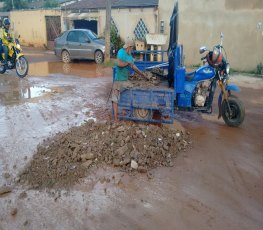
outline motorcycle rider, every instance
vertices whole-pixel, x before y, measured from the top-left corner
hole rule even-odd
[[[10,22],[8,18],[5,18],[3,21],[3,33],[2,42],[4,54],[4,63],[2,64],[6,65],[7,63],[9,49],[8,51],[8,44],[13,41],[13,36],[9,29],[10,27]]]
[[[0,63],[3,59],[2,57],[3,49],[2,43],[3,33],[2,19],[0,16]]]

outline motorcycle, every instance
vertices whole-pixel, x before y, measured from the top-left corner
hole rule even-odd
[[[177,93],[179,93],[177,97],[177,105],[179,110],[187,108],[193,111],[199,111],[205,113],[212,113],[212,104],[217,84],[219,85],[221,91],[218,98],[218,105],[219,111],[218,118],[219,120],[222,116],[224,121],[228,126],[237,127],[242,124],[245,116],[245,109],[243,104],[237,97],[232,94],[232,91],[240,91],[239,87],[235,85],[231,85],[228,83],[229,79],[230,65],[227,60],[227,56],[223,44],[223,33],[221,33],[221,41],[219,45],[214,46],[212,50],[210,50],[203,46],[199,49],[200,54],[205,54],[201,59],[204,65],[195,71],[190,73],[182,72],[180,75],[180,67],[176,74],[177,87]],[[183,92],[179,86],[181,81],[182,75],[184,75],[184,83]]]
[[[19,41],[18,39],[14,39],[14,40],[9,42],[8,47],[8,58],[5,65],[4,65],[2,60],[2,63],[0,65],[0,72],[1,74],[5,73],[7,69],[14,69],[15,67],[17,75],[21,78],[23,78],[27,75],[29,67],[28,62],[23,53],[22,54],[22,49],[19,43]],[[5,59],[4,54],[3,52],[2,56],[3,60]]]

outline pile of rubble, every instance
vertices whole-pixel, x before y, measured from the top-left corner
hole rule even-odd
[[[187,149],[190,143],[190,134],[170,128],[167,126],[160,126],[149,124],[140,124],[132,122],[126,122],[112,123],[110,122],[96,123],[92,120],[90,120],[82,126],[71,128],[68,132],[57,134],[54,138],[45,140],[43,144],[39,146],[36,153],[30,163],[21,174],[17,180],[21,183],[37,189],[69,187],[77,183],[79,179],[86,176],[90,168],[99,167],[103,164],[111,165],[127,172],[137,172],[144,173],[151,169],[161,166],[173,166],[173,160],[179,152]]]
[[[164,79],[162,70],[158,69],[160,68],[156,68],[148,71],[144,71],[145,78],[142,77],[136,73],[135,72],[133,73],[129,76],[129,80],[132,84],[133,87],[144,87],[142,88],[156,87],[160,86],[160,84]]]

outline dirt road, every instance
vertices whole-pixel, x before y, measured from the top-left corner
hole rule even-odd
[[[43,140],[71,127],[79,125],[91,117],[101,120],[108,119],[110,105],[106,105],[111,85],[111,70],[88,62],[66,65],[56,62],[37,62],[30,66],[30,76],[24,79],[18,79],[12,71],[0,77],[0,151],[0,187],[6,186],[7,192],[0,196],[0,229],[139,229],[177,229],[182,230],[195,229],[251,229],[255,230],[263,228],[263,145],[262,141],[263,131],[262,115],[263,111],[262,80],[239,76],[232,77],[232,81],[241,86],[242,90],[238,95],[246,107],[246,117],[243,125],[239,128],[229,128],[221,120],[217,121],[216,108],[214,114],[203,116],[191,113],[177,113],[175,125],[183,127],[192,133],[193,141],[193,148],[178,155],[174,163],[174,167],[158,168],[151,171],[152,179],[143,174],[132,176],[110,167],[105,167],[92,171],[90,175],[69,191],[46,191],[28,190],[21,186],[13,186],[18,174],[30,161],[37,147]],[[41,55],[29,52],[29,58],[32,62],[37,57],[41,60]],[[47,53],[49,60],[55,60],[52,54]]]

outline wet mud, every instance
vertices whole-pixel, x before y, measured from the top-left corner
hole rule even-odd
[[[217,120],[216,99],[214,103],[214,113],[210,115],[183,112],[177,113],[174,127],[189,130],[192,136],[193,147],[187,151],[178,153],[172,167],[158,167],[149,171],[150,174],[142,174],[130,175],[108,165],[104,165],[91,171],[80,183],[76,184],[69,190],[44,190],[30,189],[16,184],[17,177],[30,162],[39,145],[44,139],[51,138],[60,132],[65,132],[84,123],[91,118],[97,121],[111,118],[111,106],[107,101],[111,86],[111,68],[102,70],[104,75],[98,76],[93,68],[93,74],[62,74],[56,71],[57,67],[46,75],[34,73],[24,79],[18,79],[13,72],[1,76],[0,93],[0,140],[0,185],[4,192],[0,196],[0,229],[235,229],[261,229],[263,225],[263,183],[263,146],[262,142],[263,130],[262,116],[263,112],[262,80],[247,79],[237,75],[233,81],[242,87],[242,91],[236,95],[244,102],[246,109],[246,119],[240,128],[227,127],[222,120]],[[28,89],[35,92],[29,97]]]

